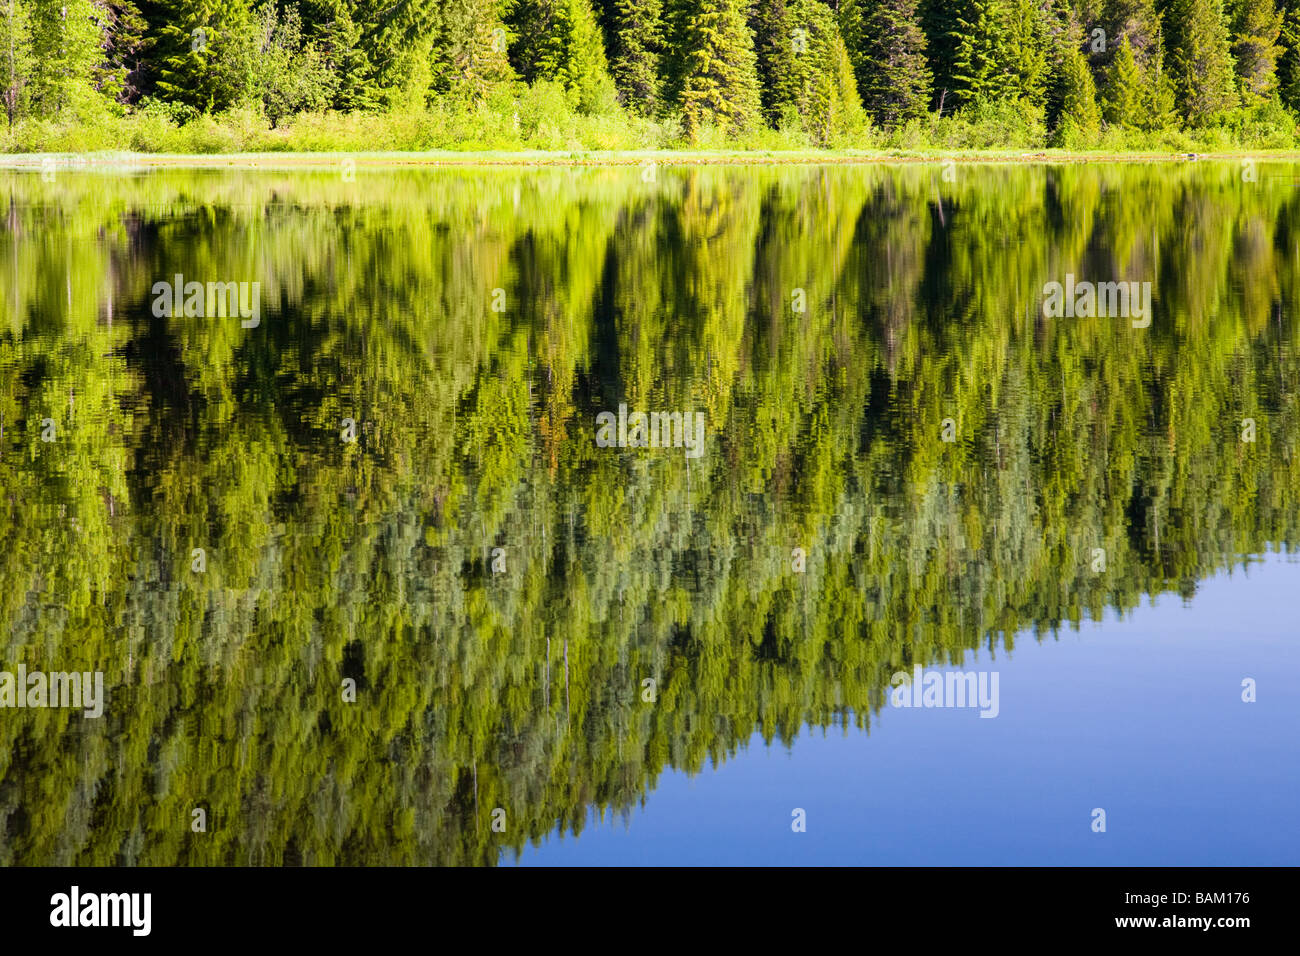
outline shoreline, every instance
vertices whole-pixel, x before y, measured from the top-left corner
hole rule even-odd
[[[1300,161],[1300,149],[1217,152],[1074,152],[1061,150],[845,151],[573,151],[467,152],[445,151],[411,152],[299,152],[180,154],[103,151],[79,153],[17,153],[0,155],[0,169],[40,169],[52,163],[55,168],[75,171],[114,167],[157,168],[334,169],[349,160],[359,168],[410,168],[499,167],[506,168],[654,166],[831,166],[931,164],[1015,164],[1168,163],[1242,161]]]

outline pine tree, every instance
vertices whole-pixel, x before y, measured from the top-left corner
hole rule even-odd
[[[1109,101],[1119,95],[1112,89],[1115,79],[1111,71],[1121,49],[1127,44],[1133,57],[1141,93],[1137,113],[1125,124],[1149,130],[1167,127],[1175,121],[1175,97],[1172,79],[1166,67],[1166,33],[1155,0],[1108,0],[1104,22],[1108,40],[1106,54],[1094,58],[1094,63],[1101,67],[1103,97]],[[1126,77],[1126,82],[1132,82],[1132,77]]]
[[[1021,92],[1018,72],[1021,66],[1017,59],[1020,54],[1020,24],[1013,22],[1012,0],[954,0],[948,27],[954,50],[950,70],[951,91],[960,105],[1016,97]]]
[[[751,128],[758,123],[761,110],[758,78],[752,35],[746,22],[743,0],[698,0],[681,21],[681,89],[679,97],[683,125],[688,136],[694,140],[703,125],[715,123],[733,132]]]
[[[433,25],[432,60],[432,91],[458,102],[475,103],[482,101],[490,90],[515,79],[508,58],[508,33],[501,18],[499,0],[442,0]]]
[[[380,100],[377,77],[367,44],[362,22],[365,12],[358,6],[358,0],[304,0],[301,6],[305,34],[325,58],[336,80],[330,107],[342,111],[371,110],[378,107]]]
[[[1057,129],[1058,140],[1064,144],[1074,146],[1092,145],[1098,137],[1101,118],[1097,100],[1096,86],[1086,58],[1080,50],[1072,47],[1064,57],[1062,77],[1062,107]]]
[[[926,38],[918,19],[918,0],[844,0],[839,11],[840,27],[856,77],[858,90],[866,110],[883,125],[895,125],[924,114],[931,98],[932,77],[926,54]]]
[[[237,102],[250,83],[248,58],[240,53],[256,40],[259,28],[248,0],[150,0],[140,5],[151,27],[152,65],[148,79],[163,98],[205,112],[213,112],[228,108]]]
[[[755,0],[750,12],[749,23],[753,33],[762,112],[769,125],[779,128],[794,109],[800,85],[798,57],[807,51],[807,26],[797,23],[791,7],[796,0]]]
[[[1043,107],[1046,98],[1048,79],[1049,32],[1047,19],[1050,14],[1044,10],[1040,0],[1010,0],[1006,10],[1007,35],[1006,40],[1007,70],[1010,75],[1011,88],[1014,95],[1036,107]]]
[[[794,34],[794,55],[796,92],[793,107],[801,128],[816,145],[829,145],[837,135],[854,133],[864,127],[866,118],[857,90],[851,62],[834,15],[821,0],[794,0],[790,8]]]
[[[659,73],[661,53],[664,41],[663,6],[661,0],[614,0],[610,14],[610,69],[621,104],[632,113],[643,116],[654,116],[660,105],[661,85]]]
[[[1279,94],[1284,105],[1294,111],[1300,112],[1300,0],[1287,0],[1283,8],[1280,37],[1282,52],[1279,58],[1277,71]]]
[[[614,96],[613,82],[609,75],[603,35],[590,0],[519,0],[508,20],[516,35],[510,51],[510,59],[518,73],[530,83],[539,79],[554,80],[562,84],[577,108],[586,112],[597,112],[609,104]]]
[[[140,68],[140,56],[147,48],[148,25],[139,8],[133,0],[101,0],[99,8],[104,17],[102,35],[102,57],[96,72],[95,86],[107,97],[125,103],[133,103],[139,98],[140,84],[143,78]]]
[[[1232,50],[1243,106],[1253,106],[1265,102],[1271,97],[1277,82],[1276,70],[1281,48],[1277,42],[1281,32],[1283,12],[1274,8],[1274,0],[1240,0],[1234,17]]]
[[[1203,125],[1213,121],[1238,105],[1228,27],[1223,15],[1222,0],[1170,0],[1166,12],[1166,25],[1169,33],[1170,67],[1179,107],[1191,125]]]
[[[1107,71],[1107,76],[1102,98],[1103,116],[1107,124],[1127,128],[1137,128],[1143,125],[1146,111],[1147,81],[1142,69],[1138,63],[1132,46],[1127,37],[1123,37]]]
[[[1107,42],[1105,55],[1099,58],[1100,65],[1107,66],[1126,41],[1138,66],[1145,72],[1157,56],[1163,59],[1163,38],[1161,17],[1154,0],[1106,0],[1103,22]]]
[[[955,0],[918,0],[918,19],[926,40],[926,57],[932,80],[933,91],[932,104],[941,114],[948,113],[956,105],[952,93],[955,86],[953,72],[960,32],[952,28],[956,4]]]

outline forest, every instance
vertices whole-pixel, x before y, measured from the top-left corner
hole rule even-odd
[[[6,114],[2,146],[8,151],[480,150],[799,149],[1027,149],[1141,151],[1295,148],[1300,104],[1300,0],[298,0],[0,0],[0,88]]]
[[[8,668],[103,671],[108,704],[98,721],[51,709],[0,722],[0,864],[493,863],[532,840],[637,806],[668,766],[694,773],[747,745],[852,725],[871,728],[893,671],[1010,652],[1144,602],[1189,599],[1206,577],[1300,544],[1300,332],[1291,309],[1300,277],[1300,198],[1289,163],[1260,164],[1258,182],[1243,182],[1238,163],[973,166],[950,184],[922,165],[665,170],[651,183],[626,168],[390,172],[350,184],[327,172],[163,169],[146,175],[0,173],[11,202],[0,222],[0,639]],[[1115,320],[1046,318],[1036,306],[1045,276],[1149,277],[1155,318],[1145,330]],[[709,423],[706,453],[598,447],[595,416],[625,400],[633,408],[697,409]],[[154,314],[151,287],[175,273],[262,279],[263,321]],[[193,808],[207,809],[207,833],[190,829]],[[495,807],[509,814],[504,834],[488,826]],[[356,442],[340,441],[342,419],[356,420]],[[342,679],[357,680],[356,703],[340,698]]]

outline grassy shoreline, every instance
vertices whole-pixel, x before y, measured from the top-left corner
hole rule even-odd
[[[1197,152],[1027,150],[933,150],[735,150],[543,151],[307,152],[151,153],[118,151],[22,153],[0,154],[0,169],[39,169],[52,162],[56,168],[70,171],[128,167],[241,168],[307,168],[336,169],[346,160],[358,167],[465,167],[630,166],[769,165],[864,165],[913,163],[1014,164],[1053,163],[1144,163],[1245,160],[1300,161],[1300,149]]]

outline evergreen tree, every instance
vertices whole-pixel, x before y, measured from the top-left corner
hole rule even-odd
[[[434,71],[437,65],[433,49],[442,18],[442,0],[340,0],[318,0],[344,4],[344,16],[334,24],[334,31],[322,30],[322,23],[311,24],[333,62],[351,62],[358,72],[340,78],[335,93],[336,103],[355,102],[358,108],[422,109],[435,83]]]
[[[1277,70],[1279,94],[1284,105],[1294,111],[1300,112],[1300,0],[1286,0],[1282,10],[1280,37],[1282,51],[1279,57]]]
[[[1062,99],[1061,112],[1057,128],[1057,139],[1065,145],[1082,146],[1094,144],[1100,131],[1101,116],[1097,102],[1097,93],[1091,70],[1083,53],[1077,48],[1071,47],[1064,58],[1062,76]]]
[[[953,29],[954,12],[958,4],[953,0],[919,0],[918,19],[926,40],[926,56],[932,79],[933,91],[932,104],[942,115],[950,112],[955,107],[954,86],[954,66],[961,32]]]
[[[840,27],[856,77],[858,90],[866,110],[883,125],[894,125],[924,114],[932,94],[932,78],[926,54],[926,38],[918,19],[918,0],[844,0],[839,11]]]
[[[610,16],[610,68],[620,102],[629,111],[641,116],[653,116],[659,108],[661,87],[660,74],[660,56],[664,40],[663,6],[661,0],[613,0]]]
[[[1025,55],[1023,27],[1011,5],[1019,0],[954,0],[948,27],[954,50],[949,75],[951,90],[960,105],[1016,97],[1021,93],[1020,71],[1023,68],[1032,72],[1035,66]]]
[[[491,89],[514,79],[514,72],[508,60],[509,35],[501,18],[499,0],[444,0],[436,11],[433,27],[432,60],[432,91],[462,102],[480,102]]]
[[[733,132],[753,127],[759,121],[761,105],[753,37],[746,22],[743,0],[698,0],[683,17],[680,37],[682,62],[679,101],[684,129],[693,140],[703,125],[715,123]]]
[[[1108,124],[1128,128],[1137,128],[1143,126],[1145,119],[1147,95],[1147,80],[1137,61],[1133,48],[1127,37],[1123,37],[1110,65],[1102,97],[1103,117]]]
[[[602,32],[597,21],[591,0],[519,0],[508,20],[516,35],[510,51],[510,58],[519,75],[529,82],[541,79],[558,81],[568,91],[576,107],[587,112],[595,112],[605,107],[613,98],[613,82],[610,77]]]
[[[1228,27],[1223,15],[1222,0],[1169,0],[1165,15],[1170,53],[1170,68],[1180,110],[1191,125],[1203,125],[1214,120],[1238,105]]]
[[[1006,49],[1008,70],[1011,80],[1013,94],[1037,107],[1043,106],[1046,97],[1048,78],[1048,61],[1051,35],[1049,30],[1050,4],[1046,9],[1039,0],[1010,0],[1006,10],[1007,36]]]
[[[797,22],[790,8],[795,0],[756,0],[750,12],[749,23],[753,33],[762,112],[770,126],[780,127],[794,108],[801,84],[798,58],[807,53],[807,26]]]
[[[1155,0],[1108,0],[1105,19],[1108,41],[1106,54],[1094,59],[1101,64],[1103,97],[1107,108],[1121,109],[1130,119],[1120,124],[1146,129],[1164,128],[1175,121],[1175,96],[1172,80],[1166,67],[1166,34]],[[1125,100],[1128,95],[1115,88],[1116,81],[1123,83],[1137,83],[1140,93],[1138,111],[1131,115],[1115,104]],[[1113,75],[1113,67],[1125,44],[1129,47],[1137,73],[1135,79],[1126,63],[1124,77],[1119,80]],[[1113,122],[1104,107],[1103,112],[1109,122]]]
[[[1232,51],[1243,105],[1254,106],[1268,100],[1276,88],[1276,67],[1281,48],[1277,42],[1281,32],[1283,12],[1275,8],[1273,0],[1239,0],[1234,18]]]
[[[1163,38],[1161,17],[1154,0],[1105,0],[1105,15],[1101,18],[1107,41],[1106,54],[1100,58],[1101,65],[1108,65],[1126,41],[1129,46],[1135,61],[1142,70],[1146,71],[1157,57],[1163,59]]]
[[[334,91],[330,106],[341,111],[371,110],[379,106],[380,98],[375,68],[367,45],[362,19],[365,15],[355,0],[306,0],[302,5],[304,29],[308,38],[325,58],[335,78]]]
[[[851,62],[834,14],[819,0],[794,0],[790,8],[793,31],[792,48],[796,89],[793,106],[801,128],[817,145],[829,145],[837,135],[854,133],[864,126],[866,118],[857,90]]]
[[[149,74],[152,85],[163,98],[205,112],[214,112],[233,106],[252,81],[247,71],[252,61],[240,52],[256,41],[258,27],[249,0],[152,0],[141,5],[149,22],[153,64]]]
[[[104,18],[102,60],[96,71],[96,86],[106,97],[126,103],[134,103],[138,98],[142,81],[141,56],[148,48],[147,36],[148,24],[134,0],[103,0],[98,7]]]

